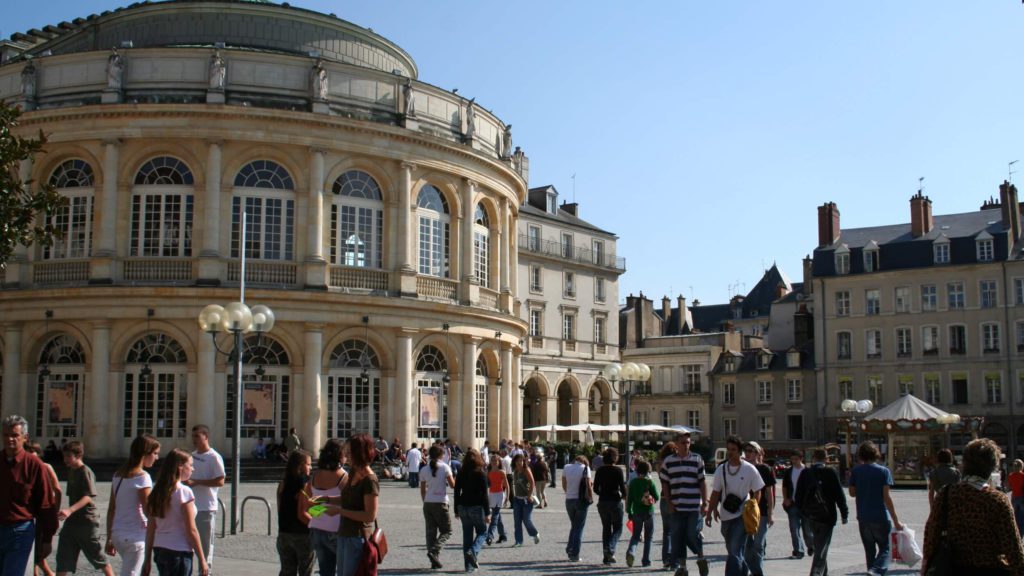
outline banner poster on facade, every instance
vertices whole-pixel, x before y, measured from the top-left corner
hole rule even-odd
[[[75,422],[75,383],[67,382],[57,382],[51,381],[49,384],[49,423],[54,424],[70,424]]]
[[[419,393],[419,412],[420,416],[419,423],[419,428],[440,428],[440,388],[436,387],[422,387],[418,389]]]
[[[274,425],[274,405],[275,387],[274,383],[246,382],[244,386],[242,397],[244,418],[242,422],[246,425]]]

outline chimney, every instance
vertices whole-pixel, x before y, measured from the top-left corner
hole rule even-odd
[[[1005,229],[1009,229],[1011,242],[1014,243],[1021,237],[1021,222],[1020,211],[1016,187],[1005,180],[1000,186],[1000,202],[1002,217],[1002,223]]]
[[[835,202],[829,202],[818,207],[818,246],[821,247],[833,244],[840,237],[840,213]]]
[[[671,301],[668,296],[663,296],[662,303],[662,315],[663,319],[662,330],[662,335],[668,335],[671,321]]]
[[[777,300],[782,298],[786,296],[789,292],[784,283],[780,282],[776,287],[775,294],[775,299]]]
[[[919,191],[910,199],[911,211],[911,227],[912,237],[917,238],[930,232],[934,226],[930,199]]]
[[[565,211],[574,216],[578,217],[578,203],[572,203],[562,202],[561,209]]]
[[[813,259],[807,254],[803,260],[803,292],[805,295],[809,295],[813,293]]]
[[[677,295],[677,302],[679,313],[679,317],[678,334],[684,334],[685,329],[693,327],[686,326],[687,318],[686,299],[681,295]]]

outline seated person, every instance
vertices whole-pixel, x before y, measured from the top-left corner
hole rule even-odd
[[[267,459],[267,446],[263,438],[258,438],[257,444],[254,447],[252,451],[252,456],[257,459]]]

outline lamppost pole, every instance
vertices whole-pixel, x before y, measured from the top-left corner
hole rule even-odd
[[[630,433],[630,416],[632,389],[633,384],[646,382],[650,379],[651,371],[647,364],[627,362],[621,365],[614,363],[607,364],[601,373],[607,378],[615,392],[624,399],[625,407],[625,443],[627,476],[632,464],[632,445]]]
[[[847,414],[847,469],[852,469],[851,425],[856,427],[857,421],[856,415],[863,416],[874,408],[872,400],[860,400],[844,399],[841,404],[841,410]],[[857,434],[859,442],[859,427]]]
[[[497,341],[498,363],[498,375],[494,385],[497,387],[497,403],[498,403],[496,412],[497,416],[497,428],[499,436],[497,445],[500,445],[501,439],[501,406],[502,384],[503,386],[502,375],[503,353],[501,340],[502,332],[497,330],[495,333],[495,337]]]

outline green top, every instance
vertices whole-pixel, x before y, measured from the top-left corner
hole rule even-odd
[[[647,476],[634,478],[628,485],[627,514],[631,515],[643,512],[649,513],[653,513],[654,509],[654,502],[659,501],[659,495],[657,485]],[[642,501],[645,494],[649,494],[653,499],[649,505],[643,503]]]
[[[78,468],[72,468],[68,469],[67,491],[69,506],[73,505],[85,496],[95,498],[97,493],[93,471],[87,466],[84,465]],[[65,522],[66,525],[99,525],[99,516],[94,500],[70,515]]]

